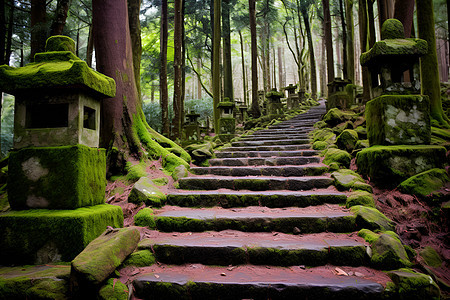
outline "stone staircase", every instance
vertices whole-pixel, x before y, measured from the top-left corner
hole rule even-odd
[[[316,151],[310,149],[307,134],[325,111],[323,104],[292,119],[259,131],[236,142],[216,154],[216,158],[210,160],[210,167],[195,167],[191,169],[194,175],[179,180],[179,191],[168,195],[167,206],[154,210],[156,230],[149,231],[138,248],[152,250],[158,262],[140,273],[133,282],[136,297],[144,299],[333,299],[378,299],[383,296],[384,284],[389,280],[387,275],[368,267],[367,244],[355,233],[359,228],[354,215],[339,204],[345,203],[346,195],[336,190]]]

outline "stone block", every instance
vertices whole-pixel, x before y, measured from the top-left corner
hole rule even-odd
[[[100,235],[108,226],[117,227],[123,227],[123,215],[121,207],[105,204],[71,210],[57,210],[37,209],[7,212],[0,215],[0,258],[0,264],[43,264],[54,261],[70,261],[84,249],[89,243]]]
[[[220,118],[219,121],[219,134],[235,134],[236,122],[235,118]]]
[[[140,205],[144,202],[147,206],[160,207],[164,203],[166,199],[166,195],[152,182],[152,180],[146,177],[141,177],[134,185],[128,197],[128,202],[133,203]]]
[[[73,209],[81,207],[101,204],[105,203],[106,171],[106,165],[105,150],[92,148],[81,145],[74,146],[27,148],[11,152],[9,160],[8,193],[8,198],[11,208],[15,210],[34,208],[59,209]]]
[[[368,138],[370,145],[407,145],[430,144],[431,138],[430,113],[428,96],[419,95],[384,95],[369,101],[366,105],[366,117]]]
[[[374,146],[361,150],[356,157],[356,163],[358,168],[358,172],[376,182],[390,186],[395,186],[412,176],[434,168],[443,168],[446,161],[446,148],[439,146],[417,145],[398,145],[396,146]]]
[[[326,104],[327,108],[327,110],[334,108],[343,109],[349,108],[352,104],[352,100],[350,96],[344,91],[340,91],[342,92],[336,92],[328,96],[328,99]]]

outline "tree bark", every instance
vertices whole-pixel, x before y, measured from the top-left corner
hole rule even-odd
[[[214,19],[213,52],[213,66],[212,70],[213,86],[214,124],[215,133],[218,134],[219,132],[219,119],[220,117],[218,107],[221,97],[220,80],[221,82],[220,73],[220,64],[221,24],[221,0],[214,0]]]
[[[433,0],[416,0],[417,11],[418,31],[419,38],[426,40],[428,44],[428,53],[421,58],[421,80],[422,94],[427,95],[430,101],[430,113],[432,118],[438,122],[441,126],[450,127],[447,120],[444,115],[442,108],[440,93],[440,86],[436,47],[435,27],[433,3]]]
[[[244,105],[246,105],[248,104],[247,95],[247,83],[245,63],[244,55],[243,40],[242,34],[241,30],[238,31],[240,40],[241,60],[242,64],[243,84],[243,95]]]
[[[394,0],[377,0],[378,10],[379,21],[379,25],[380,33],[383,24],[386,20],[394,17]],[[406,0],[397,0],[395,4],[396,6],[398,2],[406,2],[410,0],[404,1]]]
[[[229,0],[224,0],[222,3],[222,27],[223,33],[222,31],[223,37],[223,64],[224,88],[223,86],[224,93],[224,97],[228,97],[232,102],[234,98],[233,91],[233,84],[232,63],[231,52],[230,19],[230,5]]]
[[[251,39],[251,69],[252,77],[252,99],[251,112],[254,117],[259,117],[261,114],[261,112],[258,101],[258,76],[257,53],[257,44],[256,21],[256,15],[255,0],[249,0],[249,16]]]
[[[167,0],[161,0],[161,10],[160,43],[160,102],[161,107],[162,127],[162,132],[167,138],[170,134],[170,126],[169,122],[168,105],[168,98],[167,75],[167,55],[168,33],[168,15]]]
[[[329,0],[322,0],[323,5],[324,21],[324,26],[325,40],[327,59],[327,74],[328,82],[332,82],[333,81],[335,76],[334,74],[334,70],[333,47],[332,42],[331,23],[331,19],[329,5]]]
[[[395,1],[395,3],[394,18],[395,18],[401,21],[404,27],[405,38],[407,38],[411,37],[412,29],[413,25],[414,7],[415,1],[413,0],[403,0],[401,1]]]
[[[355,65],[354,42],[354,32],[353,9],[353,0],[344,0],[345,2],[346,19],[347,35],[347,75],[349,80],[355,85]]]
[[[182,15],[182,0],[175,0],[174,43],[174,85],[173,108],[174,114],[172,122],[172,133],[171,135],[173,139],[181,139],[182,113],[182,48],[182,28],[183,24]]]
[[[359,17],[359,26],[360,42],[361,54],[369,50],[369,36],[368,21],[367,4],[367,0],[359,0],[359,7],[358,11]],[[363,91],[363,102],[369,101],[371,97],[370,94],[370,87],[369,82],[370,84],[369,72],[367,67],[362,67],[362,72],[361,77],[362,75]]]
[[[92,65],[92,58],[94,46],[93,31],[93,29],[92,22],[89,27],[89,32],[87,48],[86,53],[86,61],[89,67],[93,66]]]
[[[70,4],[70,0],[58,0],[57,3],[55,14],[50,30],[50,34],[51,36],[56,35],[61,35],[65,26],[68,12]]]
[[[341,23],[342,29],[342,46],[343,66],[342,64],[343,77],[344,79],[348,79],[348,73],[347,71],[348,69],[347,64],[348,66],[347,47],[347,31],[345,18],[344,11],[343,1],[346,1],[344,0],[339,0],[340,14]]]
[[[302,14],[305,25],[306,35],[307,33],[308,47],[309,52],[310,68],[310,74],[311,92],[311,96],[314,101],[317,97],[317,80],[316,69],[315,56],[313,43],[312,38],[312,34],[310,25],[309,20],[308,10],[310,6],[302,8]]]
[[[141,0],[127,0],[128,7],[129,23],[131,42],[132,49],[133,53],[133,65],[135,82],[138,93],[139,101],[141,101],[140,88],[140,67],[142,52],[141,34],[141,30],[139,16],[140,12]]]
[[[200,74],[202,67],[202,63],[201,59],[197,59],[197,68],[199,73],[197,77],[197,99],[201,99],[202,97],[202,84]]]
[[[6,63],[5,57],[6,51],[6,38],[7,34],[6,27],[6,19],[5,0],[0,0],[0,65],[2,65]]]
[[[30,60],[33,61],[35,53],[44,52],[45,50],[45,45],[47,37],[46,18],[46,0],[31,0],[31,17],[30,21],[31,29],[31,43]]]
[[[278,47],[277,49],[278,63],[278,78],[280,89],[280,90],[284,87],[285,87],[283,75],[284,73],[283,61],[282,50],[283,49],[282,47]]]
[[[14,5],[14,1],[12,0],[10,1],[9,10],[9,14],[8,25],[6,43],[5,56],[4,61],[5,59],[5,64],[9,65],[11,53],[12,53],[12,41],[14,22],[14,10],[15,12]]]

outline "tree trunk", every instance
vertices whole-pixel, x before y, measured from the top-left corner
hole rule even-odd
[[[348,73],[347,71],[348,69],[347,64],[348,66],[347,47],[347,31],[345,18],[344,14],[344,10],[343,1],[347,1],[345,0],[339,0],[340,14],[341,23],[342,29],[342,42],[343,48],[342,46],[343,62],[342,69],[343,73],[343,77],[344,79],[348,79]]]
[[[328,82],[332,82],[333,81],[335,76],[334,74],[334,70],[333,47],[332,42],[331,23],[331,19],[329,5],[329,0],[322,0],[323,5],[324,21],[324,27],[325,39],[327,59],[327,74]]]
[[[168,15],[167,0],[161,0],[161,7],[160,46],[160,103],[161,107],[162,127],[162,132],[167,138],[170,134],[170,126],[169,122],[168,105],[168,98],[167,75],[167,55],[168,33]]]
[[[128,7],[129,23],[131,42],[133,53],[133,65],[135,82],[138,93],[139,101],[141,101],[140,88],[140,66],[142,53],[141,32],[139,17],[140,12],[141,0],[127,0]]]
[[[347,54],[347,75],[349,80],[355,85],[355,66],[354,43],[354,32],[353,9],[353,0],[344,0],[345,2],[346,17],[347,37],[347,48],[346,46]]]
[[[6,43],[5,45],[7,33],[6,26],[6,17],[5,4],[5,0],[0,0],[0,65],[2,65],[6,63],[5,57],[6,51]]]
[[[359,17],[359,26],[360,42],[361,54],[369,50],[369,36],[368,21],[367,4],[367,0],[359,0],[359,7],[358,11]],[[367,67],[362,67],[362,71],[363,95],[363,102],[369,101],[371,97],[370,94],[370,87],[369,82],[370,84],[369,72]]]
[[[378,9],[379,23],[379,27],[381,33],[382,24],[386,21],[386,20],[394,17],[394,0],[377,0]],[[398,2],[406,2],[410,0],[397,0],[395,4],[396,6]]]
[[[441,126],[450,127],[443,113],[440,92],[440,84],[436,48],[435,27],[433,1],[431,0],[416,0],[417,11],[418,31],[419,38],[426,40],[428,44],[428,53],[421,58],[421,76],[422,94],[427,95],[430,101],[430,109],[431,117],[438,122]]]
[[[31,28],[31,43],[30,60],[33,62],[35,53],[44,52],[45,50],[45,45],[47,37],[46,18],[46,0],[31,0],[31,18],[30,22]]]
[[[182,78],[182,28],[183,24],[182,15],[182,0],[175,0],[174,41],[174,85],[173,108],[174,114],[172,122],[172,133],[171,135],[173,139],[181,139],[182,121]]]
[[[278,64],[278,78],[280,89],[280,90],[284,87],[285,87],[283,75],[284,73],[283,61],[282,52],[283,47],[279,47],[277,48]]]
[[[232,102],[234,98],[233,93],[233,85],[232,62],[231,52],[230,19],[230,5],[229,0],[224,0],[222,7],[223,8],[222,15],[223,53],[223,64],[224,88],[223,86],[224,93],[224,97],[228,97]]]
[[[57,3],[55,14],[52,24],[51,23],[50,34],[51,36],[56,35],[61,35],[65,26],[68,12],[70,4],[70,0],[58,0]]]
[[[314,101],[317,97],[317,83],[316,66],[315,59],[314,48],[312,40],[312,35],[309,21],[308,8],[310,7],[306,7],[301,10],[303,18],[305,24],[305,28],[307,36],[309,53],[310,67],[310,72],[311,92],[311,96]]]
[[[199,73],[197,77],[197,99],[201,99],[202,97],[202,89],[201,76],[200,78],[201,72],[200,74],[202,67],[202,62],[200,58],[198,59],[197,60],[197,68]]]
[[[92,58],[94,46],[93,31],[93,29],[92,22],[89,27],[89,32],[87,48],[86,53],[86,61],[89,67],[93,66],[92,65]]]
[[[8,26],[6,43],[5,56],[5,64],[9,65],[11,53],[12,53],[12,41],[14,22],[14,10],[15,12],[14,5],[14,1],[10,0],[9,11]]]
[[[240,40],[241,60],[242,64],[243,84],[243,97],[244,105],[248,105],[247,94],[246,75],[245,61],[244,56],[243,39],[241,31],[240,30],[238,31]]]
[[[182,31],[181,38],[182,47],[181,54],[181,71],[182,69],[181,78],[181,94],[180,117],[180,139],[182,136],[182,130],[185,118],[185,103],[186,81],[186,75],[185,64],[186,58],[185,35],[185,26],[184,22],[185,16],[185,6],[186,2],[187,1],[183,0],[182,4],[181,17],[182,22],[181,27]]]
[[[405,38],[407,38],[411,37],[412,29],[413,25],[414,7],[415,1],[413,0],[403,0],[401,1],[395,1],[395,5],[394,18],[395,18],[401,21],[404,27]]]
[[[213,85],[214,125],[215,133],[218,134],[219,132],[219,119],[220,117],[218,107],[221,97],[220,80],[221,82],[220,69],[220,64],[221,24],[220,20],[221,16],[221,0],[214,0],[214,19],[213,52],[213,67],[212,71]]]
[[[375,26],[375,20],[373,8],[373,1],[375,0],[367,0],[367,4],[368,20],[367,19],[369,31],[369,49],[372,48],[376,41]]]
[[[256,15],[255,0],[249,0],[249,16],[251,39],[251,56],[252,90],[252,100],[251,111],[254,117],[260,117],[261,113],[258,101],[258,80],[257,49],[257,41],[256,36],[257,38],[256,27]]]

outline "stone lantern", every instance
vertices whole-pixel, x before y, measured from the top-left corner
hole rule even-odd
[[[93,70],[74,54],[75,44],[73,40],[64,36],[53,36],[47,40],[45,53],[36,53],[34,62],[20,68],[0,66],[0,89],[15,96],[14,137],[14,148],[10,153],[8,169],[8,200],[13,211],[0,215],[0,227],[7,228],[0,233],[0,257],[12,257],[31,263],[42,263],[58,260],[71,260],[77,254],[93,239],[102,233],[108,226],[119,227],[123,226],[123,213],[119,207],[105,204],[106,168],[106,160],[105,149],[99,149],[100,103],[103,98],[115,97],[115,84],[114,80]],[[21,236],[21,243],[14,243],[15,236]],[[53,256],[48,258],[48,252],[57,253]]]
[[[185,115],[186,121],[183,129],[184,135],[184,139],[183,139],[185,144],[189,144],[194,143],[200,140],[200,128],[198,120],[201,114],[197,114],[193,111],[189,112],[191,113]]]
[[[327,84],[328,88],[328,99],[326,105],[328,110],[332,108],[337,108],[342,109],[349,108],[352,102],[350,97],[345,89],[346,85],[351,84],[351,81],[346,79],[341,79],[340,77],[336,77],[333,81]]]
[[[235,135],[236,121],[234,117],[234,112],[235,104],[228,99],[230,98],[224,98],[224,102],[219,102],[218,107],[220,115],[219,122],[219,137],[222,141],[226,142],[231,140]]]
[[[245,121],[248,109],[247,105],[243,104],[241,106],[240,104],[238,108],[240,113],[239,112],[240,121],[243,122]]]
[[[277,92],[275,88],[266,94],[266,98],[268,99],[267,109],[269,115],[278,115],[283,114],[283,103],[281,102],[281,98],[285,95],[281,92]]]
[[[298,109],[299,107],[299,94],[296,93],[297,85],[289,84],[290,85],[284,88],[283,89],[288,92],[287,98],[287,102],[286,100],[287,105],[287,109]]]

